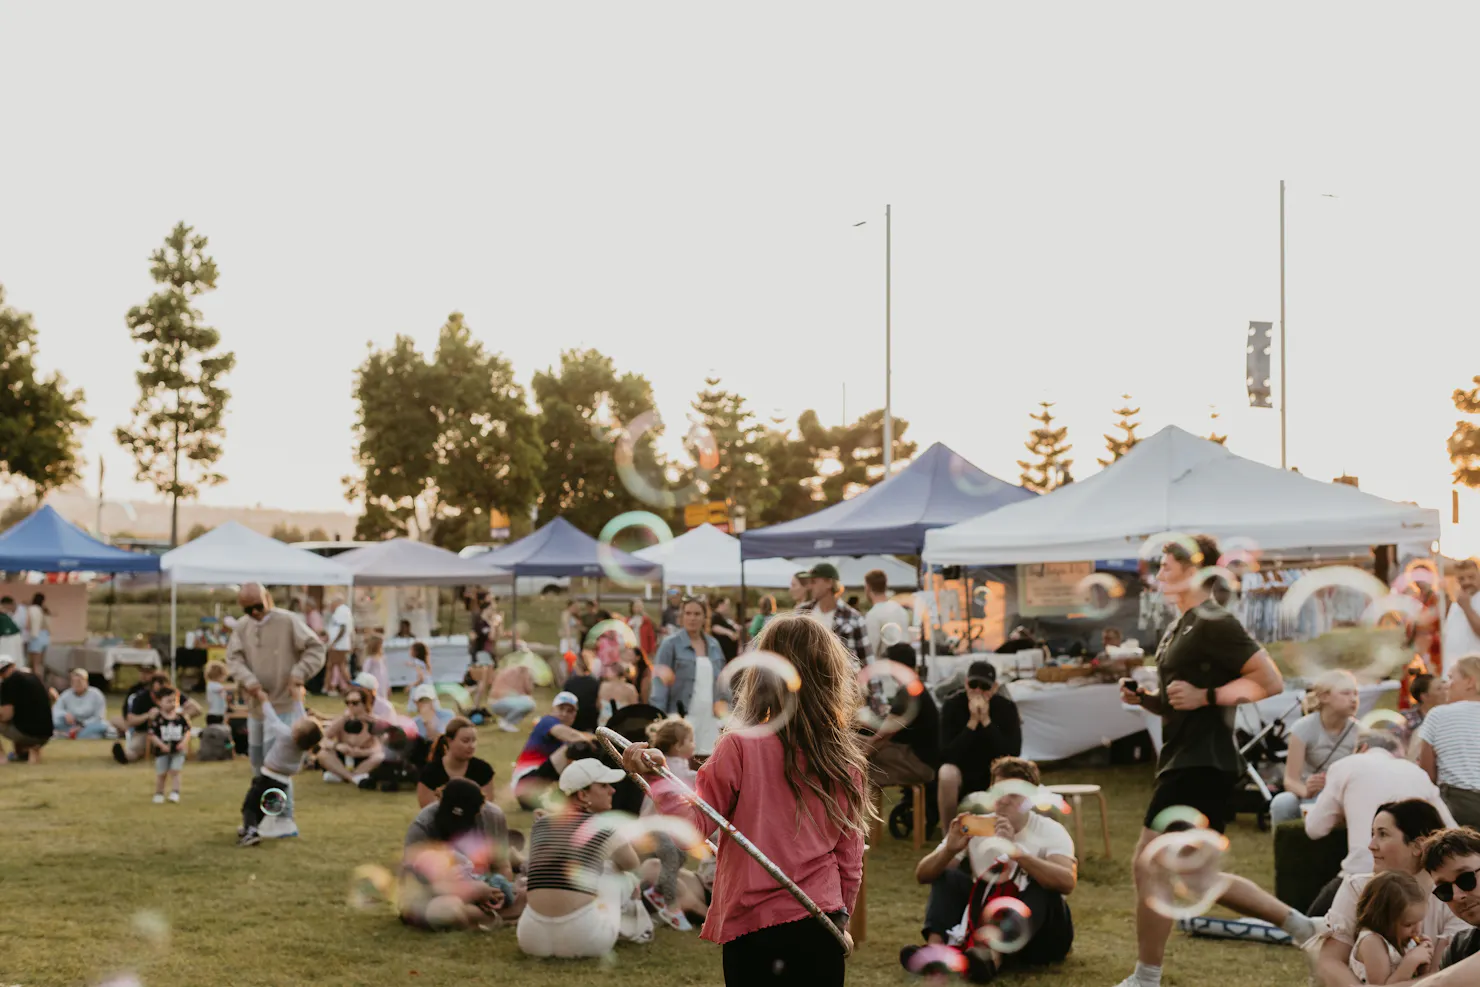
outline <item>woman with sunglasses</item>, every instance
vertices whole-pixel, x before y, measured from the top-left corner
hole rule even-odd
[[[1371,849],[1376,873],[1395,871],[1412,875],[1428,893],[1434,889],[1434,880],[1424,869],[1423,845],[1427,837],[1444,829],[1444,823],[1437,809],[1426,800],[1410,799],[1381,805],[1373,819]],[[1357,933],[1357,904],[1363,889],[1374,875],[1364,874],[1345,878],[1326,916],[1328,930],[1321,942],[1315,965],[1316,980],[1326,987],[1348,987],[1357,983],[1348,965]],[[1421,933],[1436,944],[1470,928],[1434,895],[1429,895]]]
[[[373,698],[358,686],[352,686],[345,694],[345,713],[334,720],[324,732],[326,744],[320,749],[318,760],[326,782],[349,782],[364,788],[371,788],[370,775],[385,759],[385,750],[373,732],[374,721],[370,707]],[[345,764],[346,758],[354,761],[353,773]]]
[[[718,738],[718,713],[715,707],[720,691],[719,678],[723,665],[722,653],[716,637],[706,632],[710,618],[707,601],[701,597],[687,597],[683,601],[680,613],[681,631],[664,639],[654,659],[650,704],[668,715],[681,715],[694,726],[696,751],[701,756],[711,753]]]

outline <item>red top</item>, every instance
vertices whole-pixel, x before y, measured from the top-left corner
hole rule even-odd
[[[725,733],[697,775],[697,794],[725,817],[825,912],[852,911],[862,876],[864,841],[862,833],[840,831],[827,817],[824,805],[814,794],[804,789],[801,812],[784,776],[784,746],[775,735],[754,736]],[[758,930],[811,917],[804,907],[740,847],[721,833],[717,841],[718,851],[712,899],[701,937],[721,944]],[[691,821],[702,834],[714,830],[714,824],[678,792],[671,783],[659,777],[652,785],[661,812]]]

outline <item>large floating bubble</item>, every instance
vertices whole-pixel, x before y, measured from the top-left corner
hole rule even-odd
[[[1311,570],[1291,585],[1280,604],[1281,619],[1293,625],[1312,624],[1331,627],[1325,632],[1300,642],[1292,647],[1296,669],[1304,676],[1314,678],[1327,671],[1337,669],[1349,671],[1363,681],[1377,681],[1407,662],[1411,656],[1406,626],[1422,609],[1407,595],[1390,593],[1382,581],[1366,571],[1350,566],[1333,566]]]
[[[905,726],[913,721],[919,711],[925,687],[914,670],[897,662],[882,660],[862,667],[857,677],[864,700],[858,715],[860,723],[870,730],[879,731],[891,720]]]
[[[1206,914],[1228,888],[1231,879],[1223,871],[1228,842],[1223,835],[1205,828],[1166,833],[1152,840],[1143,851],[1142,864],[1147,880],[1142,890],[1148,907],[1166,917],[1174,919],[1191,918]]]
[[[1088,619],[1105,619],[1113,615],[1119,607],[1125,595],[1125,589],[1121,582],[1111,573],[1097,572],[1083,578],[1075,587],[1074,598],[1077,609]]]
[[[265,816],[277,816],[286,810],[288,800],[286,794],[282,789],[272,788],[264,792],[261,798],[260,807]]]
[[[729,719],[725,726],[726,731],[747,735],[763,735],[777,732],[788,722],[795,711],[802,679],[792,663],[775,653],[751,650],[724,664],[718,682],[720,693],[715,699],[720,713]],[[743,692],[751,694],[756,700],[746,712],[748,718],[743,722],[731,714],[732,698]]]
[[[652,544],[669,544],[673,539],[671,529],[661,517],[646,511],[630,511],[613,518],[603,528],[598,536],[597,557],[605,575],[619,585],[631,588],[642,588],[648,581],[648,574],[630,571],[623,565],[613,544],[613,540],[622,532],[635,528],[648,532]]]
[[[1016,953],[1027,945],[1033,933],[1031,911],[1027,905],[1015,897],[1001,897],[989,900],[982,909],[976,932],[976,940],[999,954]]]

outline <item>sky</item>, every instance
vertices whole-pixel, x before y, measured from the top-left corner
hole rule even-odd
[[[1364,490],[1441,509],[1447,553],[1480,553],[1480,492],[1461,495],[1462,525],[1449,525],[1451,393],[1480,372],[1480,311],[1473,288],[1480,211],[1473,98],[1480,69],[1470,50],[1480,12],[1457,5],[901,4],[83,4],[0,7],[0,285],[39,325],[40,361],[84,388],[95,423],[83,445],[92,477],[104,457],[109,498],[148,497],[111,433],[129,418],[138,356],[123,315],[152,292],[147,256],[182,218],[208,237],[222,276],[200,307],[236,355],[222,485],[203,494],[205,503],[347,510],[340,479],[352,470],[352,373],[367,351],[406,333],[428,348],[453,309],[527,381],[569,348],[594,346],[650,380],[673,439],[706,375],[717,374],[765,419],[815,409],[826,424],[882,406],[884,394],[884,204],[893,205],[893,406],[917,442],[943,441],[991,473],[1015,481],[1035,403],[1048,399],[1070,432],[1077,478],[1093,472],[1124,392],[1139,406],[1142,436],[1170,423],[1205,434],[1212,408],[1233,452],[1279,465],[1279,412],[1248,408],[1242,360],[1248,320],[1279,321],[1278,183],[1287,188],[1288,461],[1310,477],[1358,476]]]

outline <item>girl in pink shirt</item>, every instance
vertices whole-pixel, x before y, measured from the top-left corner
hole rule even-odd
[[[696,778],[697,794],[726,817],[809,896],[847,935],[848,920],[861,881],[865,830],[872,813],[865,797],[866,758],[852,726],[859,701],[852,656],[826,625],[804,614],[775,617],[754,641],[754,649],[779,655],[795,668],[801,680],[789,718],[777,676],[752,668],[737,675],[731,729],[722,735]],[[720,834],[713,897],[701,936],[722,946],[726,985],[843,985],[845,953],[831,933],[749,855]],[[673,786],[660,778],[652,784],[661,812],[690,820],[703,833],[713,824]],[[623,765],[628,772],[654,775],[664,757],[644,744],[633,744],[624,752]],[[781,719],[778,729],[734,729],[736,724],[764,724]]]

